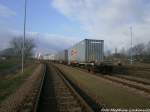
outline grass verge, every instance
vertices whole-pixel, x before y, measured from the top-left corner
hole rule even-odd
[[[19,86],[27,79],[27,77],[31,75],[33,71],[36,67],[36,65],[32,65],[26,68],[25,69],[24,74],[23,74],[20,72],[15,75],[9,76],[8,78],[1,80],[0,81],[0,103],[5,99],[11,94],[16,91]]]
[[[16,66],[18,62],[19,64],[18,60],[14,59],[10,59],[6,60],[0,60],[0,72],[2,70],[6,70],[14,66],[15,64]]]

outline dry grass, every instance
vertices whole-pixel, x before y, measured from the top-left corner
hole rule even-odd
[[[11,94],[16,91],[21,84],[26,80],[28,76],[30,76],[34,69],[35,69],[36,65],[32,65],[28,66],[26,69],[25,67],[25,71],[23,75],[20,70],[19,72],[18,70],[18,73],[13,75],[9,75],[7,78],[3,79],[0,80],[0,103],[5,99]]]
[[[21,85],[17,85],[18,90],[17,88],[16,92],[13,92],[13,94],[9,95],[9,97],[3,101],[1,105],[0,106],[0,111],[3,112],[11,112],[9,111],[14,112],[16,111],[21,108],[19,107],[24,104],[23,103],[23,102],[25,99],[32,91],[35,86],[36,82],[38,82],[38,79],[40,82],[39,77],[39,75],[41,75],[42,66],[40,66],[34,71],[33,75],[32,73],[34,69],[32,67],[32,72],[30,72],[30,76],[23,81]]]
[[[149,79],[150,81],[150,64],[136,63],[138,64],[128,65],[124,66],[127,67],[128,71],[128,74],[127,75],[133,76],[141,78]]]
[[[64,71],[69,78],[74,82],[78,84],[82,89],[94,98],[97,98],[100,103],[105,104],[109,107],[118,108],[146,108],[150,107],[150,100],[145,98],[145,97],[139,95],[131,92],[131,91],[128,90],[119,86],[118,85],[106,80],[90,74],[82,71],[76,70],[78,69],[73,69],[73,68],[62,65],[57,65],[60,69]]]

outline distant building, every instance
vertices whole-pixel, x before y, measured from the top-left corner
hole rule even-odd
[[[55,55],[53,54],[46,54],[42,56],[42,59],[45,60],[55,60]]]

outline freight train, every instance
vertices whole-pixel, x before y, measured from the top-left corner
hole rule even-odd
[[[69,64],[78,63],[78,64],[83,63],[81,64],[85,63],[83,64],[90,63],[99,63],[103,61],[104,57],[104,40],[97,40],[89,39],[85,39],[81,41],[68,49],[65,50],[57,53],[55,59],[62,62],[65,62]]]
[[[83,40],[71,47],[65,50],[58,52],[55,56],[55,62],[57,62],[73,66],[80,67],[87,69],[89,70],[87,71],[106,73],[112,73],[113,69],[113,68],[112,64],[108,63],[106,64],[104,61],[104,40],[85,39]]]

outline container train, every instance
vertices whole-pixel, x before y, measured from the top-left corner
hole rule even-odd
[[[80,67],[87,69],[89,70],[87,71],[106,73],[111,73],[113,68],[112,65],[108,64],[104,64],[104,40],[85,39],[83,40],[71,47],[65,50],[58,52],[55,56],[55,62],[57,62],[73,66]]]
[[[124,71],[124,68],[121,66],[114,66],[112,62],[104,61],[104,40],[103,40],[85,39],[83,40],[69,48],[61,51],[54,55],[50,56],[50,60],[53,62],[60,63],[72,66],[74,66],[86,69],[90,72],[92,72],[91,71],[95,73],[96,72],[107,74],[111,74],[116,72],[118,73]],[[117,72],[118,71],[120,72]]]
[[[80,64],[99,63],[103,61],[104,57],[104,40],[97,40],[89,39],[85,39],[81,41],[68,49],[62,51],[57,53],[55,59],[61,62],[71,64]]]

